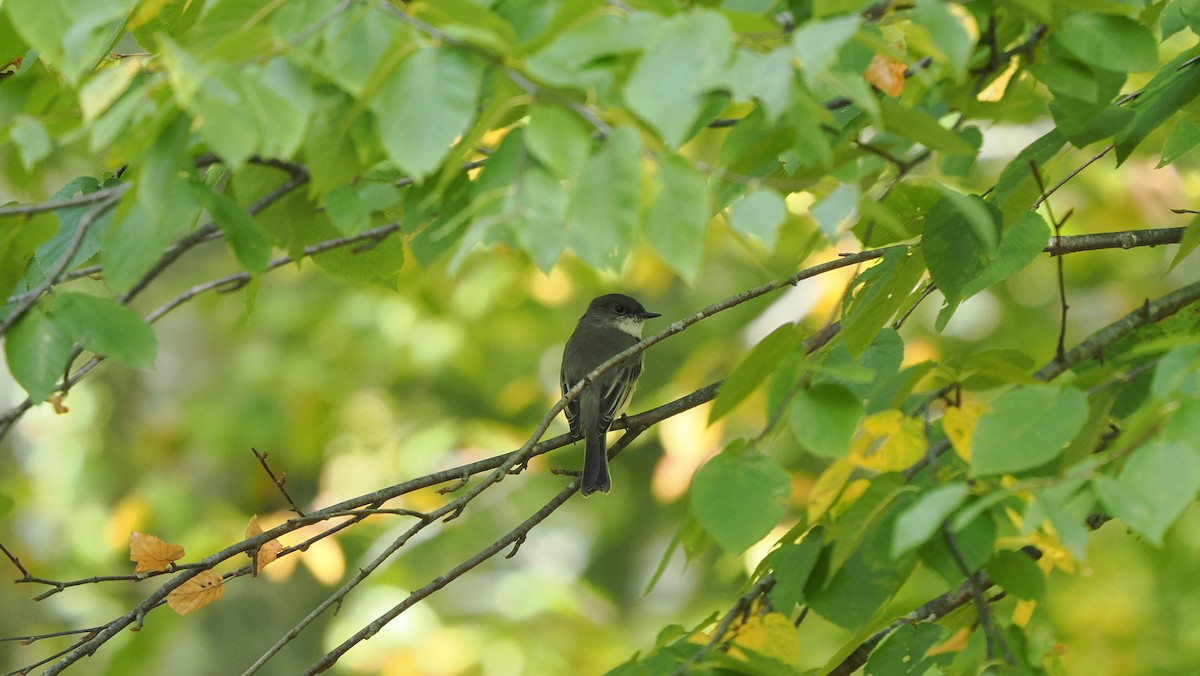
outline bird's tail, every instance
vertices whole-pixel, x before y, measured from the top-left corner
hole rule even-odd
[[[605,440],[606,435],[603,430],[596,434],[588,433],[585,443],[585,454],[584,465],[581,483],[581,492],[585,496],[598,491],[608,493],[611,487]]]

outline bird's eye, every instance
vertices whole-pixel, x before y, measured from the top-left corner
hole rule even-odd
[[[613,309],[616,314],[621,315],[626,314],[626,307],[623,305],[615,305]]]

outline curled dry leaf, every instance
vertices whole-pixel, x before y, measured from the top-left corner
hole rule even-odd
[[[167,601],[172,610],[181,615],[186,615],[207,605],[222,597],[225,592],[220,574],[210,570],[201,572],[168,594]]]
[[[256,567],[260,570],[265,566],[274,561],[284,546],[277,539],[274,539],[262,544],[258,550]],[[247,527],[245,534],[246,539],[262,534],[264,532],[259,523],[257,515],[253,515]]]
[[[59,415],[68,413],[70,409],[66,406],[60,393],[56,393],[47,400],[52,406],[55,413]]]
[[[154,536],[132,530],[130,537],[130,560],[137,564],[134,572],[165,571],[173,562],[182,558],[185,554],[184,546],[168,543]]]
[[[890,59],[880,54],[876,54],[864,73],[864,79],[881,91],[889,96],[898,97],[903,91],[905,83],[905,74],[906,66],[902,63]]]

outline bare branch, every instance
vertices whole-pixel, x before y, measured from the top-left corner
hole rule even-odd
[[[577,492],[579,484],[577,479],[563,489],[544,506],[515,528],[490,545],[424,586],[412,592],[404,601],[390,609],[324,656],[316,663],[303,673],[312,674],[323,672],[334,664],[344,654],[358,643],[371,637],[390,621],[420,601],[436,592],[467,572],[508,547],[524,540],[529,531],[553,512]],[[245,673],[253,673],[261,664],[257,664]]]
[[[0,218],[11,216],[27,216],[52,211],[101,202],[111,199],[119,200],[132,186],[128,183],[121,183],[94,192],[65,199],[30,204],[0,207]]]
[[[1159,322],[1188,306],[1200,301],[1200,282],[1194,282],[1151,302],[1147,301],[1143,306],[1129,313],[1120,319],[1099,330],[1067,353],[1062,359],[1055,359],[1045,365],[1034,374],[1037,379],[1045,381],[1053,380],[1067,370],[1101,354],[1105,349],[1143,325]]]
[[[253,448],[251,450],[269,477],[291,507],[292,511],[300,516],[305,516],[304,512],[299,507],[287,491],[284,485],[286,478],[286,473],[277,477],[268,464],[267,459],[268,453],[264,452],[260,453],[257,449]]]

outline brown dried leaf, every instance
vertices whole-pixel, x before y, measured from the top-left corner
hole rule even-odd
[[[181,615],[186,615],[207,605],[222,597],[225,592],[220,574],[206,569],[168,594],[167,601],[172,610]]]
[[[134,572],[164,571],[175,561],[181,559],[185,554],[184,546],[168,543],[154,536],[132,531],[130,537],[130,560],[137,564]]]
[[[904,64],[888,58],[880,54],[876,54],[864,73],[865,80],[887,95],[897,97],[902,93],[905,83],[904,75],[906,68]]]
[[[63,403],[63,397],[59,392],[49,397],[48,401],[52,406],[56,414],[60,415],[68,413],[70,409]]]
[[[260,570],[267,565],[276,559],[283,546],[277,539],[273,539],[261,545],[258,551],[257,562],[257,568]],[[259,523],[257,515],[253,515],[246,529],[245,535],[246,539],[262,534],[264,531]]]

